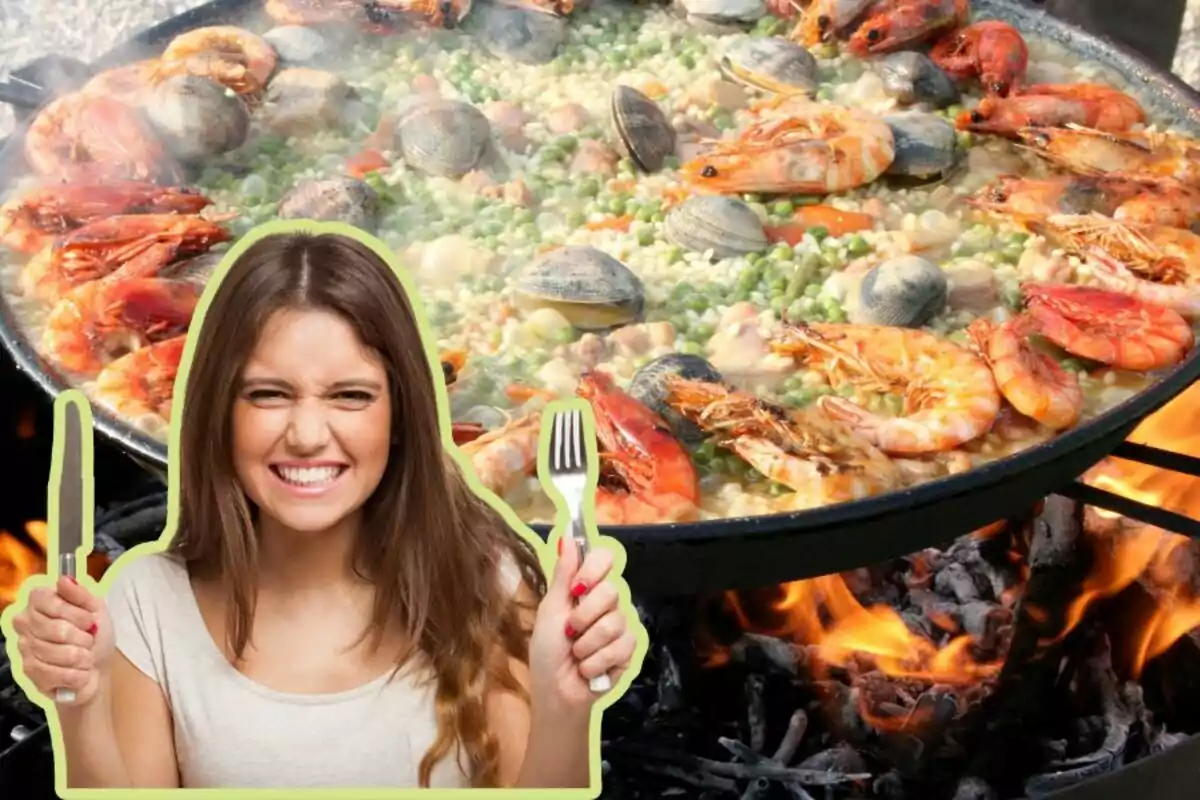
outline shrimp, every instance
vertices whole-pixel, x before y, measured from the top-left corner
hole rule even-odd
[[[229,25],[217,25],[198,28],[179,35],[168,44],[161,56],[157,78],[187,73],[209,78],[225,86],[240,95],[258,95],[263,91],[277,64],[278,58],[274,47],[259,35],[238,27]]]
[[[24,154],[29,166],[37,173],[57,179],[69,178],[157,180],[175,184],[182,179],[180,168],[168,155],[163,145],[134,107],[113,97],[85,94],[75,92],[56,99],[40,110],[28,128],[24,144]]]
[[[967,331],[981,355],[988,363],[1001,394],[1020,413],[1053,430],[1071,428],[1080,418],[1084,404],[1083,392],[1076,375],[1065,370],[1050,356],[1036,351],[1030,346],[1027,319],[1021,315],[997,325],[984,318],[978,318],[969,325]]]
[[[26,264],[21,275],[22,288],[26,294],[46,300],[56,299],[70,289],[88,281],[118,273],[126,278],[153,275],[175,259],[203,253],[216,244],[231,240],[233,234],[218,223],[237,215],[227,214],[207,219],[198,215],[154,214],[131,214],[114,216],[92,222],[65,234],[43,249]]]
[[[1086,252],[1087,262],[1093,277],[1100,286],[1110,290],[1127,294],[1147,303],[1166,307],[1191,320],[1200,320],[1200,261],[1190,266],[1190,271],[1180,283],[1165,283],[1145,279],[1130,268],[1098,248]]]
[[[451,386],[455,384],[458,376],[465,364],[467,355],[466,352],[455,350],[443,354],[440,358],[440,363],[446,385]]]
[[[140,213],[173,213],[195,214],[212,203],[210,199],[194,189],[164,186],[148,181],[117,180],[68,183],[45,183],[19,193],[0,207],[0,242],[19,253],[32,254],[50,244],[55,237],[107,216]]]
[[[202,291],[194,282],[162,278],[115,279],[111,277],[78,286],[61,299],[50,312],[46,320],[42,338],[43,352],[67,371],[86,376],[97,375],[113,356],[186,332]]]
[[[1072,125],[1056,128],[1025,127],[1016,132],[1024,147],[1057,165],[1081,174],[1103,174],[1145,180],[1172,179],[1193,187],[1200,186],[1200,141],[1183,135],[1155,132],[1137,132],[1115,133]]]
[[[899,0],[876,9],[858,28],[848,42],[847,51],[860,58],[871,55],[898,50],[917,43],[941,31],[966,24],[970,13],[969,0]]]
[[[460,450],[469,457],[477,477],[484,486],[498,496],[502,497],[513,489],[520,480],[532,474],[536,469],[541,423],[541,411],[534,411],[511,420],[503,426],[487,432],[477,438],[460,445]]]
[[[950,75],[960,80],[978,77],[983,87],[989,94],[1005,96],[1023,83],[1028,65],[1028,47],[1020,32],[1008,23],[996,20],[985,20],[948,33],[935,43],[930,52],[931,59]]]
[[[1136,99],[1118,90],[1099,84],[1039,84],[1026,87],[1005,97],[988,96],[982,99],[974,110],[963,111],[956,120],[957,128],[1015,138],[1020,130],[1035,126],[1064,126],[1070,124],[1082,125],[1099,130],[1118,133],[1127,131],[1133,126],[1145,122],[1145,111]]]
[[[1152,223],[1185,227],[1200,219],[1200,191],[1177,183],[1141,181],[1119,177],[1059,175],[1043,179],[1021,178],[1006,174],[965,201],[970,206],[995,213],[1033,220],[1058,214],[1075,215],[1096,213],[1109,216],[1122,221]]]
[[[854,108],[823,103],[814,103],[793,96],[787,104],[786,118],[758,122],[745,131],[735,141],[718,143],[715,148],[682,165],[681,172],[688,183],[722,193],[747,193],[752,192],[814,194],[835,193],[871,183],[891,165],[895,155],[895,143],[891,128],[877,116]]]
[[[1000,410],[1001,396],[986,362],[968,349],[920,330],[881,326],[834,323],[790,326],[770,345],[773,351],[793,356],[800,362],[826,373],[833,381],[857,385],[870,391],[904,392],[905,403],[904,415],[890,418],[878,415],[845,398],[826,396],[817,401],[830,415],[849,423],[887,454],[910,456],[952,450],[987,433]]]
[[[810,48],[839,36],[867,15],[876,13],[884,8],[895,4],[895,0],[813,0],[787,37]]]
[[[154,414],[170,422],[175,382],[187,340],[187,334],[181,334],[134,350],[109,363],[96,377],[95,396],[122,417],[131,418]]]
[[[1145,371],[1163,368],[1181,361],[1196,341],[1192,328],[1178,313],[1162,306],[1151,304],[1125,294],[1097,288],[1066,284],[1026,283],[1022,289],[1033,330],[1071,354],[1120,369]]]
[[[691,521],[698,517],[700,493],[697,475],[688,452],[659,415],[617,386],[606,373],[587,370],[580,378],[577,394],[587,400],[593,411],[597,438],[602,449],[602,471],[595,501],[597,521],[602,524],[640,524]]]
[[[392,28],[396,16],[421,22],[436,28],[453,29],[458,27],[471,8],[471,0],[375,0],[370,11],[373,21],[386,22]],[[528,0],[523,7],[534,7],[540,11],[547,11],[545,7],[535,6],[534,0]]]
[[[900,467],[856,432],[816,407],[790,412],[754,395],[719,384],[673,376],[667,380],[666,403],[704,431],[714,436],[717,444],[733,452],[766,477],[793,490],[793,494],[783,499],[785,509],[799,510],[859,499],[901,486],[904,480]]]
[[[1134,224],[1096,214],[1082,215],[1053,215],[1032,221],[1028,226],[1039,233],[1053,237],[1063,247],[1079,255],[1084,255],[1097,250],[1124,264],[1135,273],[1172,283],[1187,283],[1200,273],[1200,236],[1186,229],[1160,225]]]
[[[80,95],[91,97],[111,97],[135,107],[141,106],[149,83],[159,66],[159,59],[146,59],[132,63],[104,70],[94,75],[77,90]]]

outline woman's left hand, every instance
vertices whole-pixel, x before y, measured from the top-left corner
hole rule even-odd
[[[534,703],[553,713],[587,710],[602,695],[591,690],[589,680],[607,673],[614,687],[629,666],[638,641],[622,608],[616,584],[607,578],[613,563],[612,553],[602,548],[591,549],[581,565],[578,546],[569,534],[560,539],[560,551],[547,592],[538,609],[530,644],[530,690]]]

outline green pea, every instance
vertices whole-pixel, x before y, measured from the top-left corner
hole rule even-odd
[[[807,229],[806,233],[811,236],[819,244],[826,240],[829,236],[829,232],[827,228],[823,226],[814,226]]]
[[[697,323],[690,328],[689,338],[695,341],[703,343],[712,337],[715,331],[715,326],[709,323]]]
[[[594,197],[600,192],[600,183],[595,177],[585,177],[576,184],[576,190],[578,195],[584,197]]]
[[[556,147],[567,153],[573,153],[577,148],[577,138],[571,135],[562,135],[557,138],[554,143]]]
[[[647,247],[654,243],[655,239],[655,235],[653,229],[649,227],[642,227],[638,229],[637,236],[638,244],[643,247]]]
[[[667,250],[666,256],[668,264],[673,264],[682,260],[683,256],[683,249],[678,246],[673,246]]]
[[[583,227],[587,221],[586,215],[577,211],[569,213],[566,218],[566,222],[569,227],[576,228]]]
[[[698,313],[705,311],[709,308],[710,302],[708,298],[701,294],[694,294],[685,302],[685,307]]]
[[[834,271],[841,269],[845,262],[842,256],[835,250],[829,250],[822,253],[821,258],[823,263],[829,270]]]
[[[805,287],[803,293],[805,297],[814,298],[814,299],[820,294],[821,286],[815,283],[811,283]]]
[[[808,318],[808,311],[802,299],[796,299],[787,308],[787,318],[792,321],[802,321]]]
[[[777,216],[786,217],[791,215],[795,212],[795,207],[792,202],[784,200],[776,201],[771,207],[771,212]]]
[[[705,349],[703,345],[694,341],[688,340],[682,340],[677,346],[678,351],[683,353],[701,356],[705,354]]]
[[[831,321],[842,321],[845,317],[844,312],[839,302],[835,299],[831,297],[826,297],[821,301],[822,309],[826,317]]]
[[[540,151],[539,156],[542,161],[553,163],[557,163],[565,160],[566,154],[561,150],[553,145],[546,145]]]
[[[678,54],[677,59],[680,64],[689,69],[692,69],[696,67],[696,60],[690,53],[685,52]]]
[[[872,248],[865,238],[857,234],[853,234],[847,241],[847,247],[850,254],[855,257],[862,256],[868,253]]]
[[[737,285],[739,289],[751,290],[757,287],[762,279],[762,270],[752,265],[742,271],[738,277]]]
[[[608,211],[616,216],[623,216],[626,210],[626,198],[620,195],[618,195],[613,197],[608,206]]]
[[[770,299],[770,308],[777,316],[782,312],[787,305],[787,302],[785,297],[781,295],[776,295]]]
[[[675,286],[672,291],[672,296],[677,299],[687,298],[685,297],[696,292],[696,288],[684,280]]]
[[[777,243],[770,251],[770,257],[776,261],[790,261],[794,256],[794,249],[785,243]]]

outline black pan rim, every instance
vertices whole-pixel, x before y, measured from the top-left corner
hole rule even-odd
[[[862,500],[798,511],[768,515],[646,525],[600,526],[603,532],[626,544],[643,545],[696,543],[731,538],[768,538],[779,535],[801,536],[899,513],[906,509],[952,501],[996,485],[1018,473],[1050,466],[1075,452],[1122,433],[1200,379],[1200,345],[1150,387],[1082,425],[1044,443],[963,473]],[[1152,64],[1131,49],[1104,36],[1085,31],[1021,0],[975,0],[973,12],[982,19],[1001,13],[1037,24],[1038,34],[1076,51],[1089,47],[1109,54],[1108,65],[1123,73],[1131,83],[1155,84],[1159,94],[1172,95],[1167,103],[1200,130],[1200,93],[1175,75]],[[228,16],[241,16],[253,0],[212,0],[146,29],[101,56],[91,65],[94,71],[128,63],[174,35]],[[0,301],[0,340],[13,359],[17,368],[52,398],[73,386],[55,367],[40,356],[20,330],[14,313],[7,302]],[[116,417],[101,405],[95,403],[93,413],[97,430],[145,468],[164,478],[168,467],[166,444]],[[9,164],[18,158],[24,125],[19,125],[3,144],[0,163]],[[533,523],[530,527],[545,537],[553,526]],[[1058,487],[1047,481],[1046,494]]]

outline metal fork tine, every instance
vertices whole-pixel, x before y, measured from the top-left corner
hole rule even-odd
[[[558,471],[562,469],[563,432],[562,434],[563,423],[562,414],[556,414],[554,418],[554,426],[551,433],[551,448],[553,460],[552,469]]]
[[[577,409],[572,413],[573,429],[572,441],[574,448],[574,464],[576,469],[583,470],[586,468],[586,460],[584,454],[584,443],[583,445],[584,434],[582,422],[582,413]]]

